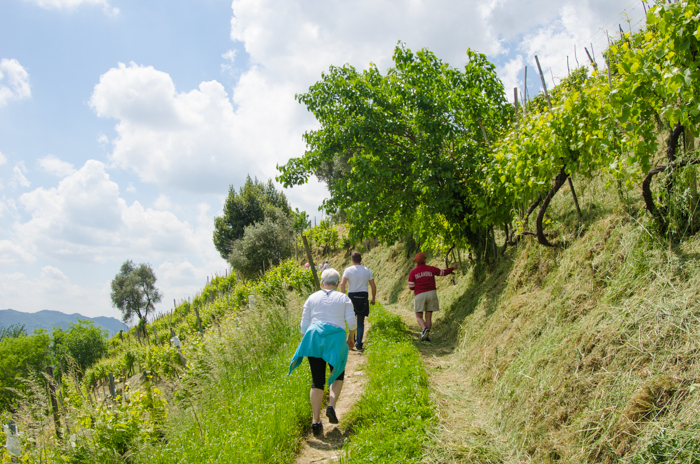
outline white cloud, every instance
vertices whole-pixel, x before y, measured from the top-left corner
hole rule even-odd
[[[45,157],[38,160],[37,163],[43,170],[51,174],[62,178],[72,174],[75,172],[74,166],[70,163],[63,161],[59,159],[53,155],[49,155]]]
[[[26,172],[26,169],[24,169],[23,165],[16,165],[13,169],[13,174],[9,184],[14,188],[17,188],[17,186],[25,187],[29,187],[32,183],[25,177],[24,172]]]
[[[0,153],[0,166],[6,163],[7,161],[7,159],[5,155],[1,152]]]
[[[212,223],[211,218],[205,223],[192,224],[180,220],[171,212],[144,208],[138,201],[129,205],[120,197],[118,184],[111,181],[102,162],[89,160],[82,168],[66,177],[54,188],[39,188],[20,196],[20,203],[31,216],[29,221],[15,223],[14,231],[18,241],[35,255],[66,261],[91,262],[104,262],[111,259],[121,260],[128,256],[155,261],[174,254],[195,255],[202,259],[214,262],[220,259],[211,243]]]
[[[7,59],[3,58],[0,62],[0,108],[12,100],[17,100],[26,99],[31,97],[31,90],[29,82],[29,74],[16,59]]]
[[[83,5],[93,5],[102,6],[105,13],[106,14],[114,16],[118,15],[120,11],[119,9],[110,5],[109,1],[105,0],[24,0],[27,2],[32,3],[44,9],[73,9]]]
[[[115,310],[110,310],[109,303],[105,303],[102,290],[91,290],[83,288],[70,281],[59,268],[51,266],[43,266],[38,277],[32,278],[21,272],[7,273],[0,274],[0,294],[2,298],[3,309],[9,308],[25,312],[34,312],[46,309],[62,311],[69,314],[77,312],[86,316],[118,316]]]
[[[32,263],[36,261],[36,258],[25,250],[20,246],[8,240],[0,240],[0,263],[7,264]],[[2,205],[0,203],[0,211]]]
[[[153,202],[153,207],[158,210],[167,210],[171,209],[172,205],[170,200],[166,195],[162,194]]]

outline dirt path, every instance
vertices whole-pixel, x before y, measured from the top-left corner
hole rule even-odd
[[[454,349],[454,345],[444,340],[440,340],[437,334],[431,334],[432,341],[428,343],[421,342],[419,329],[413,313],[400,305],[387,305],[386,309],[400,316],[410,329],[415,345],[420,351],[429,379],[431,398],[436,407],[438,423],[431,437],[431,443],[425,450],[424,463],[529,463],[528,458],[517,453],[494,425],[486,406],[472,387],[470,378],[465,377],[464,365],[459,362],[459,355]],[[440,323],[439,316],[433,323],[435,329]]]
[[[341,424],[330,424],[325,414],[325,407],[328,403],[324,398],[324,407],[321,412],[324,434],[317,438],[310,432],[295,462],[301,464],[338,462],[342,453],[341,449],[347,439],[352,433],[352,429],[344,424],[344,419],[354,404],[363,395],[366,377],[362,367],[366,359],[360,351],[350,351],[346,367],[343,389],[336,405],[336,411]],[[366,322],[365,331],[369,328]]]

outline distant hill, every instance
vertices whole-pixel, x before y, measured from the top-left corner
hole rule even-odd
[[[34,329],[44,329],[51,332],[54,327],[68,328],[69,324],[77,322],[77,318],[90,320],[103,329],[108,331],[110,336],[115,334],[121,330],[126,330],[127,326],[117,319],[112,317],[99,317],[91,318],[76,313],[70,314],[66,314],[58,311],[44,310],[34,313],[29,313],[21,312],[10,309],[0,310],[0,326],[9,326],[15,324],[24,324],[28,334],[32,333]]]

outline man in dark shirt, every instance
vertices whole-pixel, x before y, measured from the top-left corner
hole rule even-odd
[[[432,326],[432,313],[439,310],[439,304],[436,289],[435,276],[443,276],[451,274],[459,266],[456,264],[452,267],[442,270],[433,266],[429,266],[425,264],[426,254],[421,252],[416,255],[414,259],[417,265],[411,272],[408,279],[409,290],[414,291],[414,310],[416,315],[416,319],[421,329],[421,341],[430,341],[429,332]]]

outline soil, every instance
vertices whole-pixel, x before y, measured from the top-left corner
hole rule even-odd
[[[325,414],[325,408],[328,399],[324,399],[321,415],[323,426],[323,435],[316,437],[310,432],[302,446],[299,454],[295,462],[301,464],[338,462],[343,453],[341,449],[352,433],[352,427],[345,423],[344,419],[354,404],[363,395],[366,378],[362,366],[366,360],[362,352],[350,350],[345,372],[345,378],[341,394],[336,405],[336,411],[340,424],[330,424]],[[368,325],[366,323],[365,331]]]

